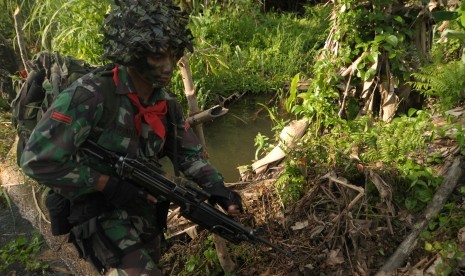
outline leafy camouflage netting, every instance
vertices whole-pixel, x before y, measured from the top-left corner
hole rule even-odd
[[[188,21],[188,17],[178,7],[173,5],[169,0],[154,1],[144,0],[121,0],[115,2],[104,23],[104,36],[105,58],[117,63],[129,66],[137,64],[137,62],[146,57],[148,52],[154,53],[161,49],[178,49],[178,57],[182,56],[185,48],[193,52],[192,39],[192,33],[186,28]]]

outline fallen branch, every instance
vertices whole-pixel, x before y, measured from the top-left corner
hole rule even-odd
[[[334,182],[341,185],[354,190],[358,192],[357,196],[348,204],[346,208],[335,217],[332,220],[333,223],[337,221],[342,215],[344,215],[349,212],[352,208],[359,200],[365,194],[365,190],[361,187],[360,187],[347,183],[348,181],[345,179],[337,177],[336,175],[333,171],[329,173],[322,177],[322,179],[327,179],[331,182]]]
[[[305,119],[299,120],[294,120],[280,132],[280,140],[277,146],[274,147],[272,151],[263,158],[257,161],[252,164],[252,168],[255,172],[257,174],[263,173],[268,169],[269,165],[279,161],[283,159],[286,155],[285,151],[293,147],[305,133],[306,130],[309,124],[309,121]]]
[[[403,265],[406,259],[414,249],[417,243],[417,238],[419,235],[436,216],[442,209],[448,198],[455,188],[458,183],[463,180],[465,169],[464,159],[460,156],[455,158],[454,162],[445,175],[443,182],[424,212],[423,219],[414,225],[413,230],[401,244],[394,253],[381,268],[379,272],[375,275],[379,276],[394,272],[402,265]]]

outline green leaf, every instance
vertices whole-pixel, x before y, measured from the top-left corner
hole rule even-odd
[[[368,55],[368,59],[372,62],[374,63],[378,61],[379,53],[376,48],[375,50],[373,46],[371,53]]]
[[[398,44],[398,38],[394,35],[388,35],[390,36],[386,37],[386,41],[391,45],[394,47],[396,47]]]
[[[193,272],[195,270],[196,266],[199,261],[199,255],[196,254],[196,255],[191,256],[187,262],[186,263],[185,270],[188,272]]]
[[[384,35],[376,35],[374,39],[374,42],[377,43],[384,41],[386,38]]]
[[[442,21],[448,21],[458,19],[456,18],[460,17],[460,13],[459,12],[451,11],[433,11],[431,14],[436,24],[440,23]]]
[[[410,210],[414,209],[417,203],[417,200],[414,198],[413,198],[410,197],[405,200],[405,205],[408,210]]]
[[[421,238],[424,239],[428,239],[432,237],[430,236],[432,236],[430,231],[423,231],[420,235]],[[430,227],[429,227],[430,229],[432,228]]]
[[[431,243],[427,242],[425,242],[424,250],[425,249],[427,251],[432,251],[433,249],[433,245]]]
[[[432,191],[429,189],[416,189],[415,191],[415,195],[417,199],[423,202],[427,202],[431,200],[433,195]]]
[[[364,81],[366,81],[373,77],[376,73],[376,69],[372,68],[369,68],[366,72],[364,77]]]
[[[408,117],[412,117],[417,111],[418,110],[414,108],[410,108],[408,111]]]
[[[444,37],[454,39],[458,39],[464,41],[465,41],[465,34],[463,32],[455,30],[445,30],[441,35],[441,37]]]
[[[404,19],[400,16],[396,16],[395,15],[394,20],[400,23],[403,23],[404,21]]]
[[[287,112],[290,112],[292,106],[296,98],[297,90],[297,85],[300,79],[300,73],[297,73],[293,78],[291,82],[290,90],[290,94],[286,101],[286,108]]]

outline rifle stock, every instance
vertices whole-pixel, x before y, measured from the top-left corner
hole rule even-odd
[[[164,176],[161,167],[144,161],[124,157],[114,152],[105,149],[99,145],[92,141],[86,141],[82,148],[83,151],[102,162],[106,163],[115,168],[119,176],[143,188],[149,193],[161,200],[172,202],[180,207],[182,216],[203,228],[216,234],[235,244],[246,241],[253,244],[257,243],[261,243],[272,248],[288,257],[293,258],[292,255],[276,245],[256,235],[254,230],[248,229],[243,226],[238,222],[218,210],[211,205],[205,202],[211,195],[192,184],[179,185]]]

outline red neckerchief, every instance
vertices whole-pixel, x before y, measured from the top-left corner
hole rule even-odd
[[[167,113],[167,105],[165,100],[158,101],[155,105],[151,106],[145,107],[141,104],[139,98],[136,93],[126,93],[127,96],[131,101],[138,109],[139,113],[134,116],[134,121],[137,132],[140,137],[141,131],[142,117],[156,134],[164,140],[165,138],[165,128],[163,124],[162,119]],[[113,70],[114,73],[113,78],[116,86],[119,80],[118,74],[119,68],[115,67]]]

